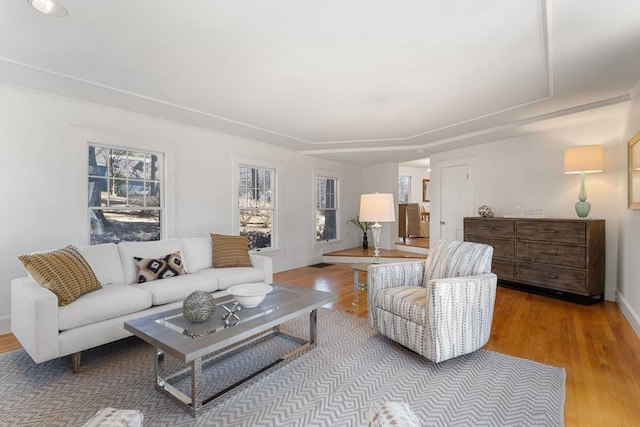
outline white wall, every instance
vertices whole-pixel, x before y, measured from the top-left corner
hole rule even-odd
[[[580,189],[580,175],[564,175],[563,170],[563,157],[565,148],[576,145],[601,144],[605,146],[605,169],[603,173],[586,175],[586,190],[591,207],[590,218],[606,219],[606,281],[605,299],[614,301],[618,282],[618,263],[619,233],[621,222],[619,206],[627,195],[619,183],[621,171],[626,169],[626,159],[622,154],[621,146],[625,144],[621,137],[620,120],[604,119],[563,128],[556,123],[553,129],[513,138],[431,155],[432,180],[431,185],[436,187],[432,207],[431,236],[440,236],[437,207],[439,195],[437,178],[440,165],[454,158],[467,157],[472,160],[474,172],[472,180],[474,210],[468,215],[477,216],[477,208],[481,205],[489,205],[497,216],[517,213],[517,207],[536,206],[542,208],[545,216],[562,218],[577,218],[574,208]]]
[[[619,265],[617,297],[618,304],[637,334],[640,337],[640,210],[627,210],[628,202],[625,196],[620,202],[621,213],[619,235]],[[638,90],[630,103],[625,130],[622,137],[623,144],[620,148],[626,162],[627,156],[627,147],[625,142],[640,130],[640,90]],[[625,166],[619,176],[619,187],[625,189],[625,194],[628,187],[627,169]]]
[[[397,229],[398,207],[397,209],[398,191],[398,163],[385,163],[363,168],[363,193],[388,193],[393,194],[394,202],[396,206],[396,222],[390,223],[381,223],[382,227],[381,231],[380,248],[388,249],[393,248],[398,236]],[[373,238],[370,233],[370,245],[373,245]]]
[[[175,194],[167,196],[175,201],[174,227],[167,237],[207,236],[211,232],[234,234],[232,201],[233,187],[231,182],[233,158],[240,157],[280,163],[278,196],[281,251],[272,254],[275,272],[319,262],[323,252],[357,246],[361,237],[355,228],[343,227],[344,240],[334,243],[316,244],[314,239],[313,192],[312,172],[314,168],[338,173],[342,177],[339,204],[342,211],[341,224],[359,209],[359,197],[362,192],[362,168],[305,156],[261,143],[206,131],[123,111],[3,85],[0,89],[0,277],[0,333],[8,333],[10,310],[10,281],[26,274],[16,256],[38,250],[59,248],[68,244],[85,245],[89,241],[84,222],[86,210],[86,193],[82,176],[77,172],[86,162],[81,149],[83,135],[98,135],[104,141],[142,141],[146,144],[158,143],[174,152]]]

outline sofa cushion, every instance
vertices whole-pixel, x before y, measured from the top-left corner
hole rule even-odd
[[[251,267],[251,263],[248,251],[248,240],[246,236],[231,236],[215,234],[211,234],[213,255],[213,264],[214,268],[238,267]]]
[[[134,257],[135,263],[138,269],[137,283],[141,283],[173,277],[185,274],[182,258],[180,252],[176,252],[159,258],[146,258]]]
[[[206,277],[212,280],[216,280],[218,284],[219,289],[226,289],[231,286],[237,284],[261,282],[265,281],[264,270],[251,267],[231,267],[222,269],[214,268],[201,270],[193,274],[193,276],[197,276]]]
[[[90,266],[99,282],[103,285],[114,283],[124,284],[124,276],[117,244],[112,243],[101,244],[81,247],[77,248]]]
[[[181,241],[178,239],[167,239],[163,240],[146,242],[122,242],[117,245],[119,252],[125,280],[124,281],[125,284],[132,284],[137,283],[137,268],[133,257],[146,258],[158,258],[174,252],[182,251]]]
[[[101,285],[89,265],[77,249],[73,245],[50,252],[19,256],[19,259],[32,276],[36,282],[53,292],[58,297],[58,306],[64,306],[74,301],[84,294],[100,289]]]
[[[84,295],[72,303],[64,307],[60,307],[58,314],[58,326],[60,330],[67,330],[86,325],[137,312],[149,308],[152,304],[152,297],[150,293],[131,286],[119,284],[111,284],[113,285],[103,287],[97,291]]]
[[[426,289],[418,286],[401,286],[397,287],[380,290],[375,297],[374,302],[375,306],[419,325],[425,325],[426,319]]]
[[[191,238],[182,238],[183,256],[183,260],[185,269],[188,273],[192,273],[204,269],[213,267],[212,241],[211,237],[195,237]]]
[[[203,290],[209,292],[213,292],[218,290],[218,283],[216,278],[193,274],[188,274],[169,278],[163,280],[148,282],[132,285],[132,286],[150,293],[152,296],[152,304],[155,306],[183,300],[191,293],[196,290]]]

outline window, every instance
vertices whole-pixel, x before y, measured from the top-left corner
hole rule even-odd
[[[399,176],[398,181],[398,203],[410,203],[411,176]]]
[[[161,221],[163,209],[162,186],[164,162],[164,154],[129,150],[89,144],[88,165],[88,196],[90,239],[91,244],[126,241],[146,241],[159,240],[161,236]]]
[[[249,249],[260,249],[273,247],[275,208],[275,169],[270,169],[244,165],[239,165],[238,197],[239,227],[240,235],[247,236],[249,240]]]
[[[317,176],[316,179],[316,241],[336,240],[338,236],[337,217],[337,188],[338,182],[337,178]]]

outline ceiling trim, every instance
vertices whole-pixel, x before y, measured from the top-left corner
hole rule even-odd
[[[554,95],[554,91],[552,43],[551,44],[552,33],[549,23],[551,19],[551,14],[547,0],[540,0],[541,6],[541,21],[543,41],[545,57],[544,59],[546,71],[547,88],[548,94],[545,96],[527,102],[472,118],[454,123],[438,128],[405,137],[373,139],[339,140],[334,141],[308,142],[313,145],[330,144],[365,143],[401,141],[407,141],[439,132],[476,121],[484,119],[531,105],[552,99]]]
[[[544,60],[546,69],[547,95],[524,103],[479,116],[474,117],[434,129],[429,130],[412,135],[378,139],[365,139],[322,141],[312,141],[218,115],[157,98],[125,90],[79,77],[14,60],[0,55],[0,60],[15,65],[79,83],[92,86],[115,93],[135,98],[160,105],[178,109],[186,112],[211,118],[256,131],[263,132],[278,137],[284,138],[311,146],[333,144],[337,145],[342,144],[393,142],[408,141],[467,124],[548,100],[553,97],[554,92],[552,66],[550,20],[550,9],[547,4],[548,0],[540,0],[542,39],[544,54]]]
[[[312,144],[312,143],[303,139],[299,138],[256,126],[220,116],[160,99],[132,92],[78,77],[73,76],[11,59],[0,55],[0,60],[15,65],[66,79],[93,86],[125,95],[156,103],[189,112],[205,116],[263,132],[298,141],[303,143]]]
[[[632,97],[631,93],[619,96],[557,111],[514,121],[507,124],[484,129],[475,132],[471,132],[419,145],[403,146],[374,147],[366,148],[350,148],[300,151],[302,154],[311,155],[349,153],[377,152],[392,151],[404,151],[415,150],[419,153],[422,153],[424,149],[482,136],[507,130],[511,130],[521,126],[553,119],[556,118],[617,104],[629,101]]]

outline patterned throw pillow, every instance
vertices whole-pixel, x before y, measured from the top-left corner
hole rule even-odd
[[[248,251],[248,240],[246,236],[231,236],[215,234],[211,234],[213,253],[213,268],[236,267],[251,267],[251,263]]]
[[[372,405],[369,412],[367,427],[389,427],[393,426],[402,427],[420,427],[420,422],[409,406],[409,405],[403,402],[377,402]]]
[[[55,294],[58,298],[58,306],[64,306],[74,301],[84,294],[100,289],[101,286],[90,266],[74,246],[70,245],[64,248],[50,252],[19,256],[18,258],[35,281]]]
[[[181,275],[185,273],[180,251],[155,259],[134,257],[134,261],[138,269],[137,279],[137,283],[142,283]]]

